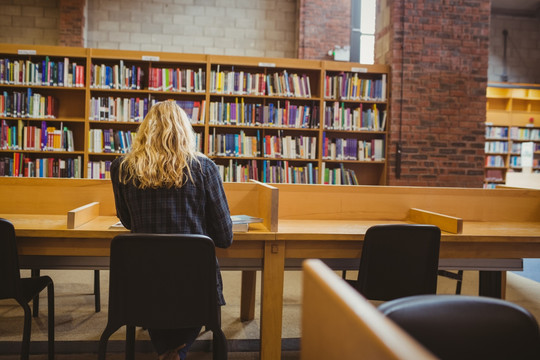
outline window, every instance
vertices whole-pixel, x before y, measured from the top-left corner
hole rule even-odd
[[[374,53],[376,5],[376,0],[351,0],[351,47],[350,60],[354,62],[358,62],[366,64],[374,64]]]

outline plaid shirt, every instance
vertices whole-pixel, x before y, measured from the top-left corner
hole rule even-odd
[[[110,168],[117,213],[120,220],[125,227],[135,233],[201,234],[206,235],[213,240],[216,247],[226,248],[231,245],[233,238],[231,218],[221,179],[216,165],[207,157],[199,156],[200,164],[193,162],[191,169],[193,182],[189,180],[180,188],[139,189],[132,184],[120,184],[119,179],[119,166],[122,158],[118,158],[113,161]],[[216,259],[218,286],[218,299],[221,305],[225,304],[222,292],[222,281],[218,264]]]

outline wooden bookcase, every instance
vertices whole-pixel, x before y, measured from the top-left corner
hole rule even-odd
[[[56,107],[53,116],[31,117],[25,113],[12,115],[8,110],[20,106],[16,101],[5,110],[6,100],[2,98],[0,158],[3,165],[0,174],[14,177],[15,160],[19,163],[19,176],[56,177],[107,178],[109,162],[127,151],[139,124],[155,101],[175,100],[188,112],[197,135],[198,147],[219,166],[224,181],[243,182],[252,179],[270,183],[286,183],[385,184],[389,110],[388,89],[389,70],[388,66],[298,59],[241,57],[154,52],[128,51],[8,44],[3,44],[0,51],[3,79],[8,72],[4,67],[7,58],[10,64],[25,65],[25,77],[31,62],[33,71],[47,67],[50,62],[58,63],[58,69],[69,75],[73,63],[85,70],[77,73],[78,83],[73,85],[20,81],[7,79],[0,83],[0,95],[13,100],[16,93],[52,96]],[[28,146],[30,131],[24,127],[39,126],[66,128],[60,139],[72,138],[73,147],[52,150],[40,144],[33,148]],[[46,158],[51,171],[34,174],[39,158]],[[51,72],[55,80],[59,75],[53,65]],[[7,134],[12,131],[9,144]]]
[[[534,154],[533,171],[540,172],[540,85],[505,83],[490,83],[487,89],[486,144],[485,148],[486,158],[484,187],[494,187],[498,184],[504,184],[506,180],[507,171],[522,172],[521,159],[521,145],[525,142],[534,142]]]

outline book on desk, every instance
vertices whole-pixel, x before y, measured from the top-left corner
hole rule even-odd
[[[231,219],[233,223],[233,229],[232,227],[233,232],[247,232],[249,229],[249,224],[252,223],[259,223],[264,222],[262,218],[255,217],[247,215],[233,215],[232,214]]]

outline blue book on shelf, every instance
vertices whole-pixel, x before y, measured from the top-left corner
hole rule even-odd
[[[46,61],[44,60],[42,60],[42,64],[41,79],[41,85],[48,85],[46,84],[47,74]]]
[[[135,65],[132,66],[131,77],[131,89],[136,89],[137,87],[137,83],[136,78],[137,74],[137,70],[135,66]]]
[[[31,112],[32,96],[32,92],[31,88],[28,88],[27,91],[26,107],[26,111],[25,112],[27,117],[30,117]]]
[[[58,86],[64,86],[64,77],[63,64],[59,62],[57,68],[58,73],[57,78]]]

